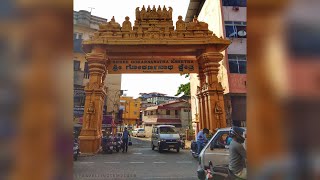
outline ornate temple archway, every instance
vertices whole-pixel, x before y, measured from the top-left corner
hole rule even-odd
[[[107,91],[103,85],[106,74],[133,73],[197,73],[199,76],[200,85],[197,90],[199,113],[199,128],[207,127],[211,130],[222,127],[226,127],[223,93],[223,89],[217,78],[220,65],[219,63],[223,58],[222,52],[228,47],[231,41],[218,37],[208,30],[208,23],[200,22],[195,17],[193,22],[186,23],[182,20],[182,16],[179,16],[174,30],[172,18],[172,8],[161,7],[145,8],[143,5],[142,9],[136,7],[136,19],[133,26],[127,16],[121,26],[112,18],[110,22],[100,25],[98,30],[91,39],[83,42],[83,49],[86,54],[86,58],[88,62],[90,75],[89,82],[85,88],[86,95],[83,127],[79,138],[81,151],[85,153],[97,153],[100,147],[101,137],[102,110]]]

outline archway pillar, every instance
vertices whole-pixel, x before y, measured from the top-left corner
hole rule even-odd
[[[103,50],[98,48],[94,48],[90,54],[89,52],[86,56],[88,63],[90,78],[89,76],[89,81],[85,88],[85,92],[86,96],[85,101],[85,109],[83,119],[83,124],[81,132],[79,137],[80,141],[80,148],[82,153],[89,154],[94,154],[98,152],[100,148],[101,143],[102,131],[101,132],[103,113],[103,107],[107,91],[106,87],[104,85],[104,81],[106,74],[106,56]]]
[[[198,97],[203,97],[204,104],[203,102],[204,108],[202,105],[203,111],[203,115],[206,117],[202,120],[204,121],[202,127],[206,126],[210,131],[214,132],[216,128],[221,128],[226,127],[226,113],[224,108],[224,100],[223,93],[224,89],[223,89],[221,84],[218,80],[217,76],[219,71],[220,64],[219,63],[223,58],[222,54],[218,52],[206,52],[197,57],[199,62],[203,68],[205,79],[202,83],[200,80],[201,85],[198,91]]]

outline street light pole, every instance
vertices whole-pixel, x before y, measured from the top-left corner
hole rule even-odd
[[[194,123],[196,123],[196,129],[195,136],[199,131],[199,116],[197,110],[197,100],[195,96],[192,96],[193,99],[194,97],[195,102],[195,106],[196,110],[195,119]]]

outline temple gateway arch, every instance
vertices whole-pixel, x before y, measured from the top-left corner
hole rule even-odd
[[[114,17],[107,24],[100,24],[99,29],[90,40],[83,41],[83,49],[86,54],[86,58],[88,62],[90,78],[88,83],[85,88],[86,93],[84,119],[81,133],[79,137],[80,141],[80,148],[83,153],[97,153],[100,147],[102,134],[101,128],[102,124],[103,110],[104,100],[107,94],[107,90],[104,86],[105,74],[136,73],[197,73],[199,78],[200,85],[197,89],[197,93],[199,114],[199,128],[207,127],[212,130],[216,128],[226,127],[226,121],[224,105],[223,89],[217,78],[220,64],[219,63],[223,58],[222,52],[228,47],[230,41],[222,38],[218,38],[213,32],[208,30],[208,24],[204,22],[199,22],[195,17],[192,22],[187,23],[182,20],[182,16],[179,16],[174,29],[172,18],[172,8],[160,7],[156,8],[155,6],[152,8],[148,7],[136,8],[136,19],[133,25],[127,16],[121,25],[117,23]]]

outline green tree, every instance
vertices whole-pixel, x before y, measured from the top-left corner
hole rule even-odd
[[[180,84],[180,86],[178,88],[177,92],[175,96],[178,96],[183,93],[183,95],[191,96],[190,95],[190,82],[189,82],[185,84]],[[189,74],[185,74],[185,78],[189,78],[190,75]]]

